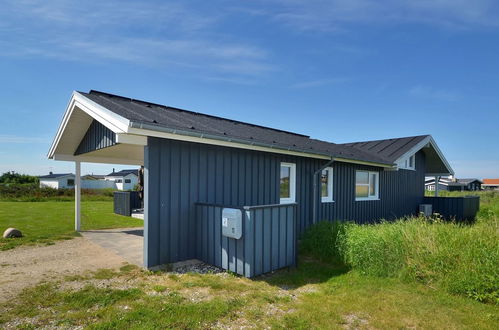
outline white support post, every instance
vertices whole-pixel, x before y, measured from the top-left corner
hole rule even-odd
[[[439,185],[439,181],[440,177],[439,176],[435,176],[435,197],[438,197]]]
[[[79,161],[75,161],[75,186],[74,184],[75,192],[75,231],[80,231],[81,213],[81,164]]]

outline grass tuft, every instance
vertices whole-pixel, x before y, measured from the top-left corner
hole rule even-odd
[[[302,244],[303,251],[321,260],[336,263],[343,263],[365,275],[384,277],[397,277],[418,281],[430,286],[438,286],[445,289],[449,292],[466,296],[482,302],[499,304],[499,224],[498,217],[499,193],[484,193],[480,212],[476,223],[472,225],[462,225],[454,223],[430,220],[423,217],[403,219],[393,222],[384,222],[372,225],[359,225],[351,223],[329,222],[322,222],[310,229],[304,236]]]

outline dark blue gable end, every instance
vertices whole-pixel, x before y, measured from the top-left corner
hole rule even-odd
[[[279,175],[281,162],[290,162],[296,164],[297,231],[300,235],[312,222],[313,173],[328,161],[322,160],[202,144],[149,137],[144,154],[145,176],[146,186],[145,201],[146,209],[144,262],[147,267],[195,258],[198,243],[196,237],[196,202],[200,202],[234,206],[247,206],[279,203]],[[383,218],[387,220],[416,213],[424,195],[424,153],[418,152],[416,159],[416,171],[409,170],[387,171],[377,167],[337,162],[333,163],[333,203],[320,203],[319,220],[352,220],[362,223],[369,223]],[[379,201],[355,201],[355,173],[357,169],[362,169],[379,172]]]
[[[86,133],[75,152],[75,155],[78,155],[116,145],[116,140],[115,133],[94,119]]]

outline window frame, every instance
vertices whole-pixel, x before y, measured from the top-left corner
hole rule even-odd
[[[75,179],[67,179],[66,184],[68,186],[74,186],[75,184]]]
[[[124,183],[129,184],[131,183],[131,179],[124,179]]]
[[[355,173],[355,190],[354,188],[355,201],[363,201],[376,200],[380,200],[379,195],[379,187],[380,183],[379,176],[379,172],[377,171],[361,170],[356,170]],[[356,189],[357,185],[366,186],[368,187],[368,196],[366,197],[357,197],[356,194]],[[368,173],[368,183],[366,184],[357,184],[357,173],[360,172],[364,172]],[[375,193],[374,195],[370,195],[370,191],[371,179],[373,174],[374,174],[376,178],[375,189]]]
[[[323,203],[334,202],[333,195],[333,181],[334,175],[333,168],[331,167],[327,167],[322,170],[326,170],[328,171],[327,177],[328,175],[327,188],[328,196],[322,196],[322,182],[320,182],[321,202]],[[321,177],[322,175],[322,171],[321,172]]]
[[[416,154],[412,154],[412,155],[404,159],[403,164],[398,167],[401,169],[412,170],[416,170]],[[411,158],[412,160],[412,167],[410,164],[411,162]]]
[[[296,164],[294,163],[282,162],[280,163],[279,172],[279,196],[280,204],[293,203],[297,202],[296,201]],[[290,175],[289,190],[290,192],[289,197],[280,197],[280,177],[281,167],[285,166],[283,167],[289,167],[290,169]]]

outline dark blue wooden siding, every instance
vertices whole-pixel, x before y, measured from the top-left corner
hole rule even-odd
[[[116,138],[115,133],[94,119],[81,142],[76,150],[75,155],[78,155],[101,149],[112,146],[116,144]]]
[[[249,206],[274,204],[279,203],[279,170],[280,162],[291,162],[296,164],[297,235],[300,235],[312,222],[313,172],[324,165],[327,161],[299,157],[156,138],[148,138],[148,145],[145,149],[145,167],[147,175],[146,200],[147,207],[145,227],[145,262],[148,267],[161,264],[195,258],[197,245],[196,232],[196,202],[235,206]],[[418,153],[416,159],[417,171],[400,170],[396,171],[385,171],[381,168],[336,162],[332,165],[334,169],[334,203],[317,204],[320,210],[319,219],[326,220],[353,220],[364,223],[416,213],[423,198],[424,188],[424,153]],[[355,169],[377,170],[380,174],[380,200],[355,202]]]
[[[478,196],[462,196],[458,197],[424,197],[424,204],[432,204],[433,213],[439,213],[443,218],[448,220],[465,221],[471,221],[475,220],[477,212],[479,211],[480,197]]]
[[[243,219],[243,235],[239,240],[223,236],[221,222],[223,206],[202,203],[204,204],[196,204],[197,217],[197,229],[196,233],[197,249],[196,258],[205,262],[247,277],[253,277],[285,267],[294,265],[296,261],[296,219],[295,204],[269,205],[258,207],[245,207],[241,208]]]

